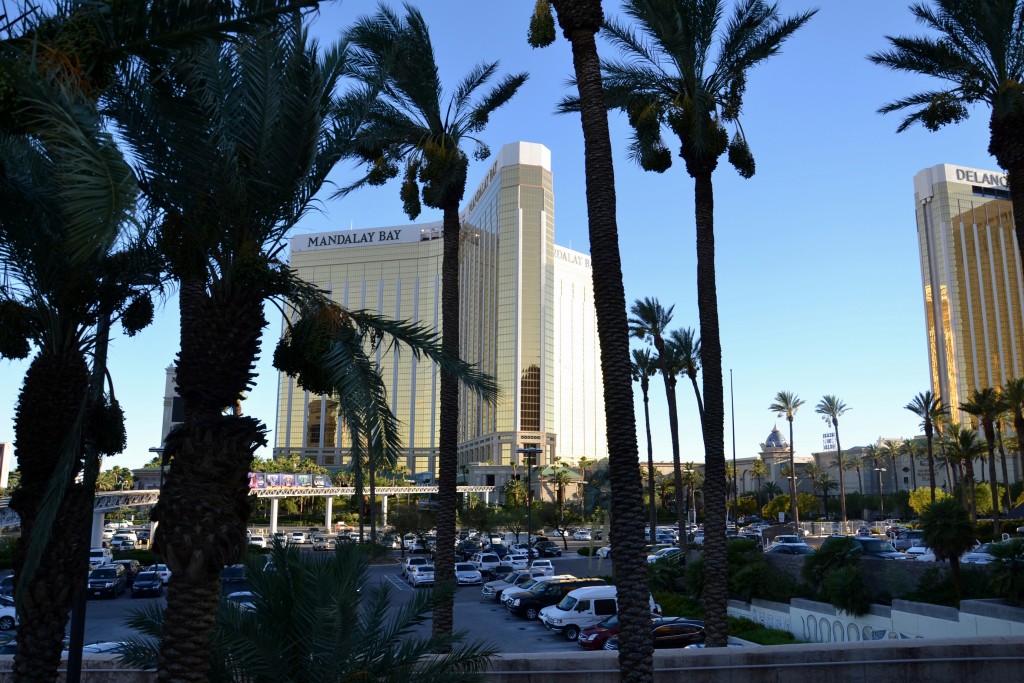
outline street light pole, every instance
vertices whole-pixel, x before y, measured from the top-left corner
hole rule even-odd
[[[883,484],[882,473],[887,471],[886,468],[873,468],[878,472],[879,484],[879,492],[880,514],[880,518],[884,518],[884,509],[883,488]]]
[[[542,452],[542,448],[538,446],[527,446],[517,449],[517,453],[523,454],[526,458],[527,464],[527,523],[527,545],[531,552],[528,552],[528,557],[532,557],[532,542],[531,538],[532,528],[532,507],[531,503],[532,485],[532,466],[533,460],[538,454]]]

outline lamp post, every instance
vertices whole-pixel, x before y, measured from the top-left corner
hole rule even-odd
[[[531,537],[532,529],[532,508],[531,504],[532,490],[532,465],[535,457],[542,452],[542,448],[538,446],[525,446],[515,451],[525,456],[527,468],[527,495],[526,499],[527,505],[527,545],[531,552],[528,553],[528,557],[532,557],[532,543]]]
[[[880,518],[884,518],[884,510],[883,487],[883,473],[887,471],[887,469],[882,467],[877,467],[873,469],[878,472],[879,486]]]

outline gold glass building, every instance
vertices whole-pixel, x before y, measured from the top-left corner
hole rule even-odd
[[[914,178],[916,209],[932,390],[946,406],[956,407],[968,400],[973,390],[1003,385],[1008,379],[1024,376],[1024,279],[1014,232],[1014,224],[1006,177],[1003,173],[943,164],[919,171]],[[955,422],[962,422],[966,415],[955,409],[950,411]]]
[[[600,360],[589,255],[555,245],[553,185],[549,149],[539,144],[519,142],[504,146],[464,206],[460,255],[460,346],[462,357],[496,378],[501,392],[496,405],[489,405],[464,389],[460,396],[460,463],[522,464],[518,449],[529,445],[543,448],[538,464],[607,457]],[[440,331],[441,301],[442,226],[440,222],[302,235],[291,239],[291,265],[301,277],[331,292],[333,298],[348,308],[372,310],[392,319],[407,319]],[[440,378],[436,367],[407,353],[378,358],[406,448],[405,465],[412,473],[436,472]],[[280,375],[275,454],[298,453],[331,468],[346,467],[349,435],[338,421],[336,400],[302,391],[290,377]]]

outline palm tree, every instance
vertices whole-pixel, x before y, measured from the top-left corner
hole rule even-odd
[[[902,452],[909,460],[911,479],[911,490],[917,490],[916,473],[916,464],[920,456],[926,452],[924,444],[914,439],[908,439],[903,442]]]
[[[245,526],[249,496],[247,475],[254,450],[264,442],[264,427],[257,419],[222,410],[237,403],[254,381],[252,370],[264,325],[263,304],[268,300],[297,311],[275,353],[275,365],[313,393],[336,395],[344,422],[374,452],[398,453],[398,430],[373,358],[384,338],[412,346],[451,373],[479,375],[437,346],[435,335],[410,324],[384,321],[363,312],[344,311],[278,261],[281,240],[306,211],[333,166],[342,155],[370,100],[354,96],[339,101],[335,95],[345,63],[341,49],[320,50],[309,43],[300,15],[290,15],[264,33],[223,44],[209,44],[162,64],[139,62],[110,93],[109,108],[138,164],[142,188],[161,220],[158,243],[171,275],[179,282],[181,345],[175,379],[185,407],[184,422],[167,437],[164,458],[170,465],[154,515],[161,522],[154,544],[172,570],[165,616],[161,675],[184,680],[204,679],[210,660],[210,635],[214,627],[222,566],[236,561],[246,552]]]
[[[928,390],[917,395],[904,407],[921,418],[921,424],[926,440],[927,455],[928,459],[931,502],[935,502],[936,481],[933,448],[934,426],[939,415],[945,412],[939,397],[935,396]]]
[[[1024,377],[1009,379],[1002,389],[1002,396],[1012,417],[1017,443],[1017,469],[1018,477],[1022,476],[1024,461]]]
[[[1006,405],[997,391],[990,387],[981,389],[975,389],[972,393],[969,401],[960,405],[960,409],[976,417],[983,428],[987,446],[988,455],[989,475],[991,485],[993,509],[993,540],[1000,540],[1000,503],[998,499],[998,485],[996,473],[995,446],[996,437],[994,424],[1006,410]]]
[[[898,466],[898,458],[903,454],[903,441],[896,439],[886,439],[883,443],[883,448],[887,457],[890,459],[894,489],[894,493],[899,493]]]
[[[776,5],[757,0],[742,0],[724,26],[722,0],[626,0],[623,11],[635,21],[636,30],[611,20],[605,24],[608,38],[627,55],[624,61],[604,64],[607,104],[626,113],[634,132],[630,153],[646,170],[665,171],[671,163],[671,155],[661,136],[661,125],[667,125],[678,136],[687,172],[694,180],[697,257],[697,286],[703,379],[707,538],[704,559],[708,580],[704,592],[709,644],[715,648],[727,645],[726,612],[728,596],[725,524],[725,494],[724,393],[715,265],[714,198],[712,175],[722,154],[729,152],[728,158],[744,177],[753,176],[754,162],[738,121],[749,71],[779,50],[782,43],[814,14],[809,12],[790,19],[780,19]],[[731,143],[722,122],[736,124],[736,133]],[[718,36],[717,60],[710,54]]]
[[[789,469],[790,473],[789,478],[791,513],[795,528],[799,531],[799,514],[797,506],[797,499],[793,436],[793,418],[798,409],[804,404],[803,400],[798,398],[796,394],[788,391],[779,391],[776,396],[774,402],[769,406],[769,410],[776,413],[780,417],[785,417],[789,424]]]
[[[1007,416],[1004,412],[994,424],[996,435],[996,444],[999,451],[1000,457],[1001,472],[1004,485],[1004,501],[1006,505],[1005,510],[1008,514],[1013,507],[1010,495],[1010,486],[1004,441],[1004,437],[1002,431],[1002,420]],[[1003,402],[1004,408],[1009,410],[1004,398]]]
[[[839,431],[839,418],[849,410],[845,403],[833,395],[825,395],[819,402],[815,409],[818,414],[822,415],[826,423],[831,425],[835,431],[836,445],[836,453],[835,462],[839,472],[839,487],[841,502],[841,518],[843,523],[847,523],[847,516],[845,492],[845,483],[843,462]]]
[[[648,349],[632,349],[631,354],[633,360],[631,366],[633,381],[638,381],[640,384],[644,406],[645,425],[647,438],[647,456],[648,464],[647,468],[650,517],[650,539],[654,538],[657,525],[657,513],[654,486],[655,488],[652,438],[650,422],[649,399],[650,378],[657,372],[653,357]]]
[[[666,394],[671,397],[669,408],[670,414],[670,426],[673,422],[678,430],[678,404],[676,400],[676,389],[679,376],[684,372],[684,364],[685,360],[682,355],[682,350],[671,339],[667,339],[664,344],[664,352],[657,357],[656,362],[666,375]],[[677,505],[677,523],[682,531],[684,522],[683,513],[683,508]],[[679,458],[674,458],[673,475],[682,470],[677,469]],[[675,441],[678,443],[678,433]],[[676,417],[673,421],[673,413]]]
[[[977,523],[977,511],[974,492],[974,469],[973,462],[984,453],[984,447],[978,440],[977,432],[973,429],[965,428],[958,424],[952,424],[949,429],[946,439],[946,449],[948,457],[958,466],[963,467],[964,494],[970,513],[971,524]]]
[[[517,507],[521,506],[525,500],[526,496],[526,485],[522,480],[516,479],[510,479],[503,485],[502,490],[504,496],[507,504]]]
[[[702,424],[704,419],[704,407],[697,381],[697,374],[700,369],[700,340],[691,328],[681,328],[670,332],[669,339],[676,349],[680,367],[680,372],[689,378],[694,391],[697,405]]]
[[[757,479],[757,487],[755,491],[757,499],[758,515],[762,506],[761,497],[763,481],[764,477],[768,476],[768,469],[764,460],[758,458],[753,461],[750,467],[750,477]]]
[[[921,516],[924,544],[933,550],[938,561],[948,560],[958,600],[962,598],[962,583],[959,564],[959,557],[973,546],[975,534],[974,529],[974,520],[968,516],[963,508],[955,498],[943,498],[929,504]],[[972,430],[964,430],[961,435],[974,434]]]
[[[1006,170],[1019,252],[1024,259],[1024,155],[1024,90],[1017,85],[1024,81],[1024,64],[1019,49],[1024,40],[1024,5],[1018,0],[935,0],[934,8],[922,2],[913,4],[909,9],[918,21],[938,35],[924,37],[888,36],[892,49],[868,56],[873,62],[894,70],[933,77],[946,82],[946,89],[919,92],[885,105],[878,112],[909,111],[897,130],[901,132],[917,122],[934,131],[945,125],[958,123],[968,117],[970,105],[982,102],[991,108],[989,123],[990,136],[988,150]]]
[[[769,498],[769,501],[773,499],[778,495],[782,494],[782,490],[774,481],[769,481],[764,483],[761,489]]]
[[[475,95],[497,73],[498,62],[476,65],[458,85],[447,102],[443,101],[443,91],[427,26],[419,10],[406,3],[404,19],[383,5],[375,15],[359,18],[348,33],[354,75],[368,87],[383,83],[382,93],[355,142],[353,156],[368,165],[368,174],[341,193],[370,184],[381,184],[399,173],[399,164],[405,164],[401,195],[406,212],[412,220],[420,214],[420,194],[425,205],[443,211],[442,306],[442,348],[451,358],[459,358],[459,249],[461,229],[459,210],[464,195],[469,159],[460,147],[469,140],[475,143],[477,160],[489,156],[489,148],[475,136],[483,130],[490,116],[513,97],[528,76],[524,73],[504,77],[491,91],[474,100]],[[454,580],[456,529],[459,401],[456,377],[441,373],[440,399],[436,570],[438,581]],[[448,602],[433,615],[434,634],[452,633],[453,621],[452,603]]]
[[[824,512],[826,518],[829,518],[827,503],[828,497],[830,492],[838,489],[841,485],[827,471],[823,471],[812,480],[815,489],[821,492]]]
[[[649,593],[643,535],[642,485],[636,473],[639,462],[630,377],[629,334],[616,219],[616,200],[613,164],[605,98],[595,37],[603,22],[601,0],[537,0],[529,38],[534,47],[552,43],[555,38],[550,8],[554,7],[560,29],[571,44],[584,143],[588,225],[594,276],[594,297],[600,347],[608,448],[613,457],[609,458],[612,515],[610,537],[616,548],[613,560],[619,593],[620,637],[619,667],[622,681],[649,681],[653,679],[653,646],[650,639]]]

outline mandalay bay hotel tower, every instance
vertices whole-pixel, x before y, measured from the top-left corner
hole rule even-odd
[[[607,457],[601,370],[589,255],[555,245],[554,200],[550,150],[539,144],[521,142],[505,145],[463,206],[460,254],[460,348],[462,357],[496,378],[501,392],[496,404],[488,404],[463,388],[460,393],[459,466],[477,463],[499,468],[525,463],[517,448],[541,447],[536,463],[544,466],[559,457],[566,464]],[[441,318],[442,223],[436,222],[306,234],[291,238],[291,265],[301,277],[329,292],[335,301],[350,309],[369,309],[392,319],[413,321],[440,334]],[[437,472],[440,374],[433,364],[407,353],[381,355],[379,362],[393,411],[401,423],[405,455],[398,463],[423,482]],[[333,470],[347,467],[350,435],[338,420],[337,403],[332,397],[306,393],[290,377],[280,375],[275,455],[297,453]]]
[[[954,423],[969,423],[969,416],[956,409],[970,400],[973,390],[988,387],[998,388],[1012,378],[1024,376],[1024,284],[1006,176],[996,172],[943,164],[919,171],[914,178],[916,210],[932,391],[950,411]]]

